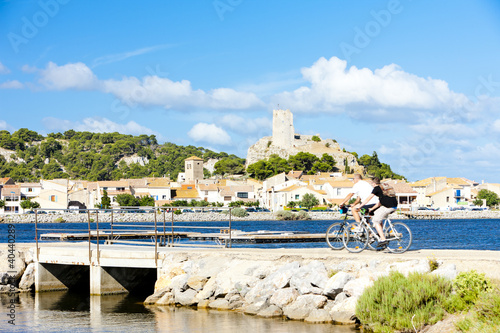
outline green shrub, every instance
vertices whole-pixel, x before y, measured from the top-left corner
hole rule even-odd
[[[299,211],[297,214],[297,219],[302,220],[311,220],[311,218],[309,214],[305,211]]]
[[[55,219],[54,222],[57,223],[62,223],[66,222],[64,218],[63,217],[59,217]]]
[[[477,302],[479,295],[483,292],[488,292],[492,290],[491,282],[486,278],[484,274],[479,274],[474,270],[471,271],[459,273],[453,281],[453,288],[454,294],[449,298],[445,304],[446,310],[451,313],[459,311],[463,311],[471,308]]]
[[[239,217],[245,217],[249,215],[247,211],[243,208],[238,207],[231,210],[231,212],[232,216]]]
[[[173,214],[178,215],[182,214],[182,211],[179,209],[178,209],[174,211]]]
[[[437,276],[418,273],[410,274],[407,278],[399,272],[393,272],[388,276],[379,278],[372,287],[367,288],[358,301],[356,309],[356,315],[360,321],[375,332],[392,332],[396,330],[406,331],[413,330],[413,325],[419,331],[424,325],[433,324],[442,319],[445,313],[442,304],[451,292],[451,283],[443,278]]]
[[[321,140],[321,138],[319,136],[315,135],[313,135],[311,139],[313,140],[311,141],[320,142]]]
[[[496,289],[493,291],[480,293],[478,299],[474,308],[467,314],[465,318],[460,321],[456,324],[456,328],[463,332],[480,333],[495,333],[500,332],[500,289]]]
[[[297,219],[297,215],[290,211],[278,211],[275,216],[277,220],[295,220]]]

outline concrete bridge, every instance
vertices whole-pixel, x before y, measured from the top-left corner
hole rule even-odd
[[[101,295],[133,292],[137,290],[153,292],[158,273],[157,268],[158,259],[163,259],[165,253],[153,251],[152,246],[100,245],[98,249],[94,243],[90,247],[85,243],[75,244],[61,244],[48,245],[39,247],[35,283],[36,292],[76,289],[89,291],[91,295]]]

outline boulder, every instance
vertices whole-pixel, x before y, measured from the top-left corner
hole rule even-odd
[[[327,302],[327,297],[320,295],[300,295],[295,301],[289,305],[284,307],[283,310],[284,315],[290,319],[302,320],[309,316],[312,310],[322,308]]]
[[[333,299],[334,298],[340,293],[343,291],[344,287],[347,283],[348,282],[354,278],[351,274],[341,271],[340,271],[330,278],[327,282],[322,292],[322,294],[328,297]]]
[[[401,273],[407,277],[410,273],[418,272],[419,273],[426,273],[430,272],[430,269],[428,261],[429,260],[423,259],[419,260],[413,260],[402,262],[395,263],[388,265],[387,270],[388,272],[393,271],[397,271]]]
[[[322,262],[315,260],[299,268],[290,279],[290,286],[295,288],[302,294],[313,293],[317,293],[319,288],[323,289],[328,280],[327,271],[325,266]]]
[[[235,289],[237,284],[241,286],[242,285],[252,285],[256,283],[259,279],[251,275],[245,274],[250,270],[254,269],[258,267],[259,263],[254,261],[240,260],[233,260],[226,269],[218,273],[217,278],[217,287],[215,291],[215,297],[226,295],[230,290]]]
[[[190,306],[196,304],[197,302],[196,297],[197,293],[196,291],[192,289],[188,289],[184,291],[182,291],[179,289],[173,289],[174,298],[176,303],[186,306]]]
[[[228,300],[221,298],[219,298],[209,303],[208,306],[210,308],[220,310],[229,310],[230,308],[230,306]]]
[[[282,309],[279,307],[275,305],[271,305],[263,309],[257,313],[257,316],[267,318],[278,317],[282,317],[283,313]]]
[[[24,253],[20,251],[16,250],[10,250],[7,248],[0,251],[0,258],[3,260],[0,260],[0,284],[6,285],[9,284],[16,284],[21,278],[26,268],[26,265],[24,259]]]
[[[187,283],[188,279],[188,275],[186,274],[180,274],[182,275],[178,275],[172,278],[170,285],[170,288],[175,291],[184,291],[189,288],[188,287]]]
[[[305,322],[314,323],[331,323],[333,322],[330,314],[326,309],[313,309],[309,314],[304,320]]]
[[[31,290],[34,288],[35,280],[35,267],[36,267],[34,263],[30,263],[27,267],[23,275],[19,284],[19,289],[24,290]]]
[[[188,287],[197,291],[198,291],[202,290],[204,286],[207,282],[209,280],[205,277],[197,276],[190,276],[187,281],[187,285]]]
[[[452,264],[448,264],[450,265],[442,266],[438,267],[438,268],[430,273],[433,275],[435,275],[443,277],[449,280],[453,280],[458,274],[456,267],[456,265]]]
[[[366,277],[361,277],[363,278],[354,279],[349,281],[344,287],[343,291],[346,295],[351,297],[356,296],[361,296],[366,288],[372,286],[374,282],[370,279]]]
[[[335,304],[330,311],[330,314],[334,324],[338,324],[345,325],[355,324],[356,319],[355,314],[356,305],[359,297],[349,297]]]
[[[275,292],[269,300],[270,304],[275,305],[281,308],[291,303],[297,299],[300,295],[300,293],[294,288],[283,288],[285,289],[280,289],[276,291]]]
[[[166,292],[161,298],[157,300],[156,305],[171,305],[175,304],[175,299],[173,293],[169,292]]]
[[[216,277],[211,277],[204,286],[202,290],[197,293],[196,298],[199,302],[200,301],[204,299],[207,299],[213,296],[216,288]]]
[[[144,304],[156,304],[157,301],[168,292],[170,292],[170,288],[168,287],[162,289],[161,290],[155,291],[155,293],[147,297],[145,301],[144,300]]]

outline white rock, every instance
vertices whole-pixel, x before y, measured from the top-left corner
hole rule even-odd
[[[366,288],[371,286],[373,285],[373,281],[366,277],[351,280],[345,285],[343,290],[345,294],[351,297],[356,296],[361,296]]]
[[[35,267],[36,267],[34,263],[30,263],[27,267],[23,275],[19,284],[19,289],[26,290],[31,289],[35,282]]]
[[[430,268],[427,260],[424,259],[419,260],[414,260],[402,262],[395,263],[388,265],[387,270],[388,272],[393,271],[397,271],[401,273],[407,277],[410,273],[418,272],[419,273],[426,273],[430,272]]]
[[[187,306],[193,305],[197,303],[197,301],[195,297],[198,293],[196,291],[192,289],[188,289],[184,291],[180,291],[179,289],[173,289],[174,298],[176,303]]]
[[[283,288],[285,289],[280,289],[275,292],[269,300],[270,304],[272,304],[276,305],[281,308],[291,303],[297,299],[300,295],[298,291],[294,288]]]
[[[283,314],[283,312],[281,308],[275,305],[270,305],[270,306],[265,308],[261,310],[257,313],[257,316],[267,318],[277,317],[281,317]]]
[[[330,314],[334,324],[355,324],[355,313],[356,305],[359,297],[349,297],[335,304],[330,311]]]
[[[335,298],[337,294],[341,293],[343,291],[344,287],[347,283],[348,282],[354,278],[351,274],[341,271],[340,271],[330,278],[327,282],[323,290],[323,295],[325,295],[331,298]]]
[[[216,278],[215,276],[210,278],[204,286],[202,290],[196,295],[196,299],[199,301],[212,297],[217,287],[216,282]]]
[[[445,278],[451,280],[453,280],[458,274],[456,267],[456,265],[452,264],[448,264],[450,265],[442,266],[438,267],[438,268],[430,273],[433,275],[437,275]]]
[[[309,314],[304,320],[305,322],[314,323],[331,323],[333,322],[331,316],[327,310],[323,309],[313,309]]]

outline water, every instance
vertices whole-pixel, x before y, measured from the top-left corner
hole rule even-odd
[[[16,300],[15,326],[8,324],[7,307],[11,299],[6,295],[0,295],[1,308],[0,313],[0,332],[65,332],[70,331],[74,333],[85,332],[149,332],[224,333],[247,332],[300,333],[304,332],[319,333],[351,333],[360,332],[353,327],[337,326],[329,324],[309,324],[299,321],[293,321],[277,319],[265,319],[233,312],[209,310],[199,310],[192,308],[162,307],[144,306],[141,299],[130,295],[90,296],[65,292],[50,292],[33,295],[29,294],[19,294]]]
[[[450,249],[473,250],[500,250],[500,219],[444,219],[442,220],[400,220],[409,226],[413,235],[413,242],[410,250],[427,249]],[[335,221],[316,220],[314,221],[232,221],[232,228],[245,231],[271,230],[276,231],[302,231],[312,233],[325,233],[329,225]],[[264,244],[242,244],[234,243],[233,247],[287,248],[323,248],[328,246],[325,241],[315,243],[286,243]],[[35,241],[35,224],[15,224],[16,243],[31,243]],[[86,232],[88,223],[41,223],[38,228],[51,229],[51,231],[44,230],[40,232],[57,232],[57,227],[70,231]],[[8,224],[0,224],[0,243],[7,243]],[[100,228],[109,228],[109,223],[101,223]],[[207,225],[206,223],[194,222],[189,225]],[[227,222],[220,222],[216,225],[227,225]],[[95,228],[94,223],[91,228]]]

